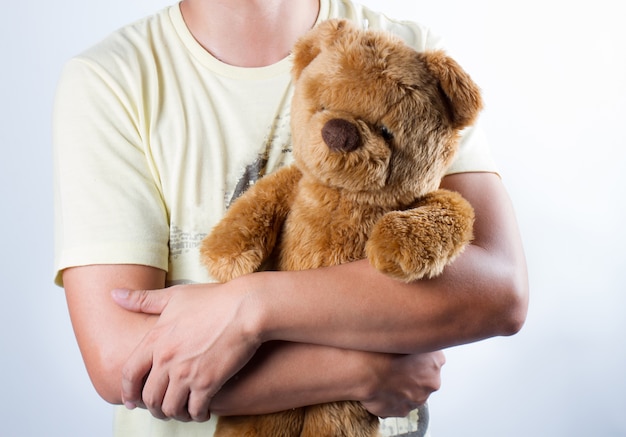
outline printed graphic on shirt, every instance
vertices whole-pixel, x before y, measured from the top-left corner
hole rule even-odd
[[[200,244],[202,240],[206,235],[206,233],[190,232],[185,231],[173,223],[170,228],[169,255],[171,260],[175,260],[181,255],[197,248]]]
[[[227,208],[239,197],[259,179],[266,173],[268,160],[266,151],[265,153],[259,154],[256,160],[252,164],[247,165],[242,175],[239,179],[236,185],[232,195],[226,204]]]
[[[291,154],[291,135],[289,123],[290,117],[290,105],[285,101],[290,101],[291,93],[288,89],[283,98],[283,102],[271,125],[268,128],[268,132],[263,143],[262,150],[257,156],[254,162],[247,165],[239,178],[231,195],[225,198],[226,209],[251,186],[262,177],[267,174],[276,170],[289,162]]]

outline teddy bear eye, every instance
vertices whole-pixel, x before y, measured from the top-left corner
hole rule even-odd
[[[382,137],[386,142],[390,142],[394,138],[393,133],[384,125],[380,125],[379,130],[380,134]]]

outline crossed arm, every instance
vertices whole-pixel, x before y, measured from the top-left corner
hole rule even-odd
[[[63,275],[71,318],[87,369],[98,392],[106,401],[148,408],[155,417],[172,417],[181,420],[206,420],[211,412],[220,415],[270,412],[307,404],[349,399],[359,400],[372,412],[382,416],[401,415],[422,402],[439,386],[439,371],[444,359],[439,349],[499,335],[510,335],[520,330],[526,315],[528,289],[525,261],[512,206],[498,176],[486,173],[465,173],[446,177],[441,186],[461,193],[476,210],[475,241],[440,277],[404,285],[374,270],[367,261],[303,272],[264,272],[245,276],[224,284],[205,284],[164,288],[165,273],[151,267],[131,265],[99,265],[67,269]],[[139,290],[135,292],[110,294],[112,289]]]

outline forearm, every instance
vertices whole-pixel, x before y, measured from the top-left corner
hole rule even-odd
[[[270,342],[263,345],[252,360],[233,378],[227,382],[212,400],[211,409],[215,415],[263,414],[302,406],[341,400],[365,400],[376,382],[376,368],[379,363],[384,363],[384,357],[373,354],[305,344],[280,342]]]
[[[264,414],[309,405],[345,400],[359,401],[370,412],[381,417],[404,417],[412,410],[425,403],[430,395],[441,387],[440,373],[446,357],[441,352],[407,355],[374,353],[287,342],[270,342],[264,344],[253,358],[236,376],[226,383],[212,400],[212,412],[221,415]]]
[[[401,283],[388,278],[376,271],[365,261],[320,270],[268,275],[267,288],[260,286],[267,295],[268,310],[263,322],[264,339],[281,339],[290,341],[321,344],[337,347],[391,353],[414,353],[436,350],[493,336],[511,333],[518,328],[511,307],[518,304],[509,301],[512,297],[502,292],[509,285],[499,271],[483,271],[477,275],[476,268],[484,269],[486,263],[479,263],[477,258],[483,257],[480,248],[468,248],[464,257],[458,259],[440,278],[409,284]],[[289,289],[298,289],[296,298],[282,292]]]
[[[499,290],[495,283],[481,283],[488,280],[484,276],[473,282],[463,282],[463,271],[472,267],[459,258],[454,268],[448,268],[443,277],[413,284],[403,284],[389,279],[373,269],[366,261],[326,269],[268,276],[267,289],[260,285],[261,293],[267,293],[268,310],[262,322],[263,340],[284,340],[371,351],[395,353],[412,353],[430,351],[507,333],[506,304],[498,294]],[[282,290],[298,290],[293,297]],[[489,279],[496,281],[494,272]],[[481,255],[471,255],[472,248],[468,252],[469,257]]]

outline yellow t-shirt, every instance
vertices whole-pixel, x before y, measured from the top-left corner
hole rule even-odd
[[[290,57],[270,66],[259,68],[240,68],[221,63],[200,46],[186,28],[178,4],[117,31],[103,41],[68,62],[61,77],[54,107],[56,283],[62,285],[61,271],[67,267],[97,264],[137,264],[153,266],[167,271],[167,284],[212,281],[199,262],[198,243],[221,217],[231,201],[261,176],[291,161],[289,122],[291,93]],[[425,28],[413,23],[394,21],[346,0],[321,0],[318,20],[341,17],[396,33],[418,50],[440,47],[440,41]],[[187,424],[153,419],[146,411],[129,411],[119,407],[114,427],[118,436],[211,436],[215,420],[202,424]],[[495,171],[486,143],[477,129],[471,129],[464,138],[458,157],[448,172]]]

